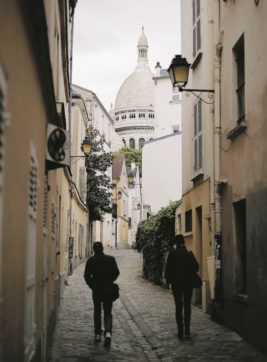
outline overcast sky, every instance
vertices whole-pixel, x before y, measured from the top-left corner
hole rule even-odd
[[[150,68],[154,73],[155,62],[160,61],[163,68],[167,68],[175,54],[180,53],[180,0],[78,0],[75,13],[74,38],[73,83],[94,91],[108,111],[111,103],[115,103],[117,93],[122,83],[133,71],[137,62],[137,43],[143,26],[149,43],[148,55]]]

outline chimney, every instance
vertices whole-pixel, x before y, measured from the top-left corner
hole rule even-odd
[[[161,68],[160,62],[157,62],[155,67],[156,73],[155,72],[156,76],[160,77],[158,76],[160,76],[160,72]]]

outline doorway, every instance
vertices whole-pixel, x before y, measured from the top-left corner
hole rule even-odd
[[[202,279],[202,250],[203,246],[202,229],[202,206],[200,206],[196,208],[196,234],[195,232],[196,237],[195,241],[196,245],[196,257],[199,263],[199,273]],[[196,296],[195,301],[196,305],[202,306],[202,290],[200,287],[199,289],[195,289],[195,294]]]

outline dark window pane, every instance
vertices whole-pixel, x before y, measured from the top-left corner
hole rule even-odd
[[[188,232],[192,231],[192,210],[189,210],[185,212],[185,231]]]
[[[129,141],[130,148],[136,149],[135,148],[135,141],[132,137]]]

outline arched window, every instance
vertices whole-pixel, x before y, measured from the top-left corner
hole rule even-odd
[[[135,149],[135,141],[132,137],[129,141],[129,144],[130,148]]]
[[[124,139],[122,139],[124,145],[126,148],[126,140]]]
[[[144,138],[140,138],[139,141],[139,149],[142,149],[144,145],[145,141],[145,139]]]

